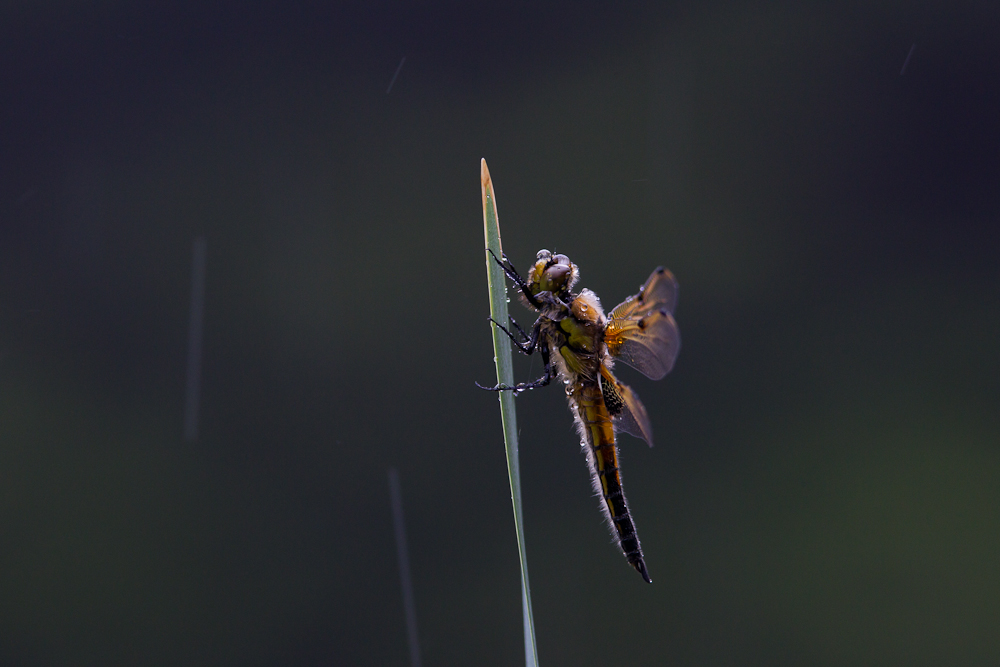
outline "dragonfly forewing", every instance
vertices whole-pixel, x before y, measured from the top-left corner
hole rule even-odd
[[[625,319],[636,316],[640,317],[656,310],[665,310],[669,313],[673,313],[677,304],[678,287],[672,272],[662,267],[658,267],[641,287],[638,293],[628,298],[613,309],[609,315],[609,319]]]
[[[671,314],[665,310],[659,310],[643,316],[624,319],[612,319],[608,324],[605,334],[605,342],[611,355],[652,379],[657,380],[665,376],[672,369],[680,349],[680,336],[678,328]]]

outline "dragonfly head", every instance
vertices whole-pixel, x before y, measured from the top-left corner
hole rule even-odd
[[[579,273],[577,266],[571,262],[566,255],[558,254],[553,255],[550,251],[542,249],[537,253],[536,260],[529,273],[528,278],[529,290],[535,295],[547,291],[562,299],[568,295],[578,279]]]

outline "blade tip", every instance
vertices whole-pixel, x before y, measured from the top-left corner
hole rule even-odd
[[[488,167],[485,158],[481,158],[481,182],[484,188],[489,186],[490,180],[490,175]]]

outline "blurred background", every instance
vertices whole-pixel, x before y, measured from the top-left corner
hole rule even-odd
[[[0,22],[0,663],[10,665],[409,665],[387,471],[399,470],[422,656],[425,665],[523,665],[518,564],[497,399],[473,385],[495,381],[488,315],[479,170],[485,156],[496,188],[505,251],[522,268],[541,247],[567,253],[608,309],[636,290],[658,264],[671,268],[680,283],[681,353],[674,373],[655,383],[622,366],[619,376],[640,394],[652,417],[657,447],[622,437],[623,476],[654,584],[645,585],[610,541],[562,393],[553,387],[518,397],[526,539],[542,665],[993,665],[1000,660],[1000,9],[995,2],[597,3],[52,2],[6,2]],[[184,436],[195,239],[205,240],[203,331],[196,438]],[[538,377],[540,361],[521,358],[518,378]],[[527,326],[532,317],[515,301],[511,311]]]

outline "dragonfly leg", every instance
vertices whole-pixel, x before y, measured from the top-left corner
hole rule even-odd
[[[547,386],[555,376],[555,372],[549,361],[549,357],[548,350],[544,347],[540,348],[545,364],[545,371],[543,375],[534,381],[525,383],[518,383],[514,385],[507,385],[500,383],[492,387],[486,387],[476,382],[476,385],[483,390],[494,391],[512,391],[516,395],[531,389]]]
[[[524,339],[524,342],[518,340],[506,327],[492,319],[492,317],[487,319],[504,332],[517,347],[521,352],[528,355],[532,354],[537,346],[539,338],[538,327],[533,327],[532,335],[528,336],[520,326],[513,318],[509,316],[510,320]]]
[[[527,335],[523,329],[513,317],[509,315],[508,317],[511,323],[517,330],[521,336],[525,341],[529,341],[530,337]]]
[[[550,383],[554,376],[548,368],[545,373],[540,378],[528,383],[520,383],[516,386],[519,387],[518,393],[532,389],[546,386]]]
[[[531,382],[525,383],[518,383],[514,385],[508,385],[500,383],[492,387],[483,386],[476,382],[476,386],[483,390],[492,391],[512,391],[516,395],[528,390],[545,386],[549,384],[552,379],[552,375],[547,371],[543,376]]]
[[[519,274],[504,253],[502,261],[491,249],[487,249],[504,272],[507,277],[515,284],[527,300],[536,310],[541,310],[542,305],[530,291],[528,284]]]

